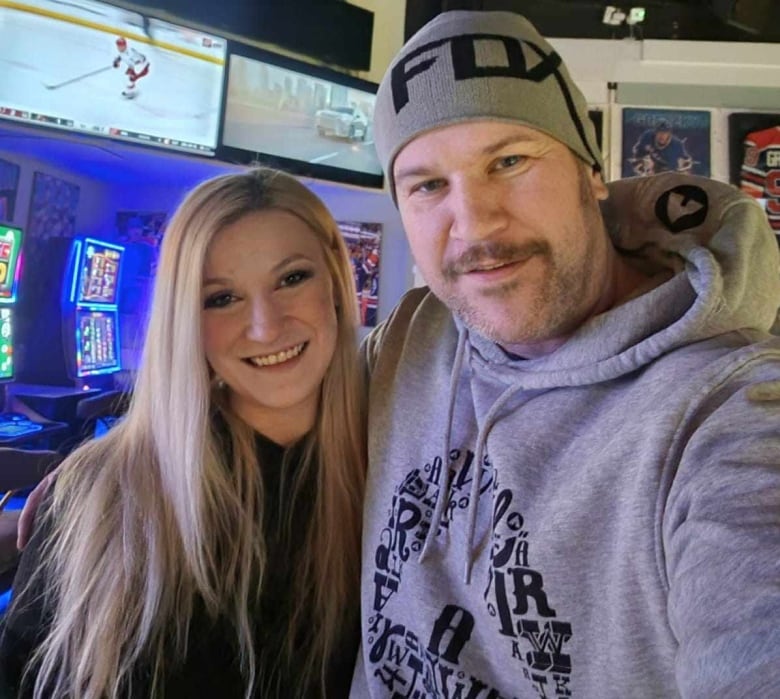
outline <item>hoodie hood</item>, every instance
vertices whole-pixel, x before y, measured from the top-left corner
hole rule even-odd
[[[732,331],[750,330],[769,331],[775,321],[780,303],[780,258],[777,241],[759,204],[731,186],[705,178],[668,173],[644,178],[631,178],[608,184],[609,198],[601,204],[605,225],[616,247],[644,272],[666,276],[667,280],[643,294],[589,320],[557,351],[538,359],[515,361],[491,340],[465,328],[457,318],[456,323],[471,359],[511,383],[511,375],[520,372],[525,389],[580,385],[608,380],[637,369],[675,348]]]

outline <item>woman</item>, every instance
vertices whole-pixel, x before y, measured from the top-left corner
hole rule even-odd
[[[177,696],[274,697],[346,696],[357,646],[360,511],[364,473],[364,435],[356,340],[356,296],[347,251],[336,224],[323,203],[294,177],[262,169],[218,177],[200,185],[181,203],[164,236],[141,366],[128,413],[106,436],[82,445],[61,467],[47,513],[24,553],[0,647],[0,665],[8,685],[23,696],[77,698]]]

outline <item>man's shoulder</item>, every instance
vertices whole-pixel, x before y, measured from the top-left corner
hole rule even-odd
[[[677,388],[684,393],[693,390],[694,401],[711,406],[714,397],[742,393],[749,395],[770,386],[776,399],[780,396],[780,338],[760,330],[736,330],[691,342],[661,356],[654,362],[652,372],[665,376],[678,376]],[[716,404],[722,401],[723,397],[714,399]]]
[[[406,292],[386,320],[379,324],[363,341],[363,351],[369,367],[374,366],[380,353],[385,354],[398,354],[406,347],[419,344],[430,346],[435,338],[442,335],[445,327],[454,326],[454,321],[450,310],[426,287],[417,287]]]
[[[422,323],[429,323],[435,319],[444,320],[451,320],[452,316],[449,310],[430,290],[427,286],[413,288],[405,293],[387,318],[370,333],[368,339],[384,341],[388,336],[399,333],[404,333],[409,327]]]

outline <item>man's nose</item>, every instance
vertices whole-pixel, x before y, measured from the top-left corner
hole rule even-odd
[[[476,182],[464,179],[458,182],[452,187],[450,203],[452,220],[450,236],[466,242],[473,242],[488,239],[504,228],[506,224],[506,211],[503,198],[496,188],[487,183]]]

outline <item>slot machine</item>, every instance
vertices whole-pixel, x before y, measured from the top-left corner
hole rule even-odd
[[[111,388],[110,382],[101,379],[121,370],[118,304],[124,247],[94,238],[51,238],[44,241],[36,241],[35,262],[25,275],[20,302],[23,325],[20,329],[20,362],[18,380],[24,383],[84,389],[90,385],[100,388]]]
[[[21,254],[23,233],[21,228],[0,224],[0,384],[2,384],[2,406],[4,412],[0,412],[0,446],[16,445],[25,441],[29,436],[44,430],[44,425],[34,420],[27,413],[7,410],[6,386],[15,379],[15,336],[17,291],[22,264]]]
[[[7,382],[14,378],[14,324],[13,313],[15,304],[21,264],[20,263],[23,231],[18,228],[0,224],[0,381]]]
[[[120,289],[120,275],[125,247],[91,238],[74,240],[74,265],[71,275],[71,291],[68,299],[63,304],[64,332],[68,337],[68,343],[73,349],[69,363],[71,375],[78,380],[114,373],[121,370],[118,305]]]
[[[53,238],[35,241],[30,247],[30,259],[25,255],[27,269],[21,287],[17,382],[11,389],[15,397],[38,414],[49,420],[66,422],[74,429],[78,427],[77,406],[82,399],[114,388],[112,375],[122,369],[120,350],[120,325],[118,309],[124,246],[91,237]]]

